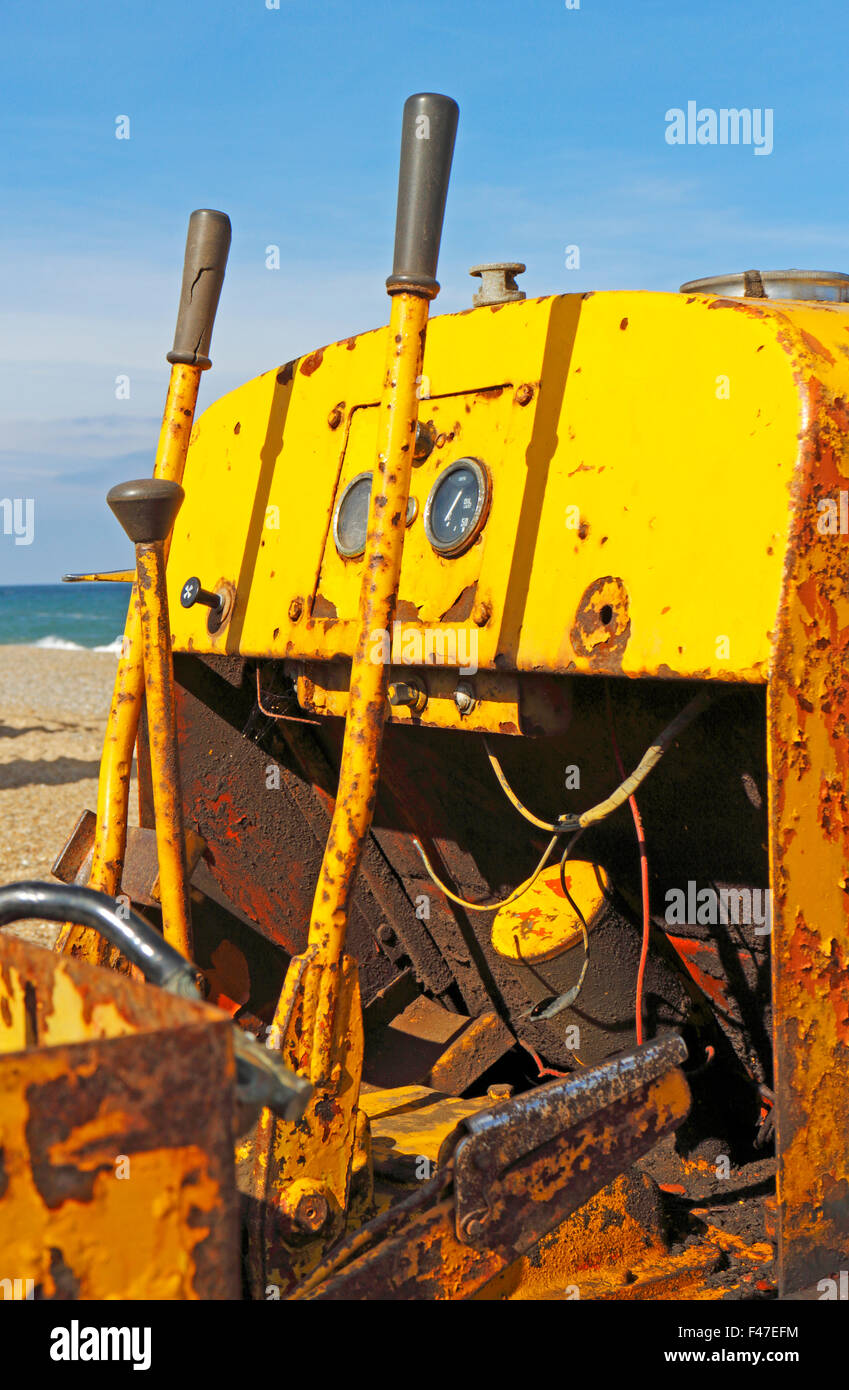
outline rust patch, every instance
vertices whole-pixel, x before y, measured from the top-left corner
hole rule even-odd
[[[468,620],[472,613],[477,590],[477,580],[465,587],[447,610],[441,616],[440,622],[459,622]]]
[[[414,623],[419,621],[419,608],[413,603],[407,600],[398,600],[396,606],[395,613],[395,617],[397,621]]]
[[[308,377],[312,375],[321,366],[325,349],[321,348],[304,358],[301,363],[300,370],[302,374]]]
[[[826,347],[815,337],[805,330],[801,330],[799,334],[811,352],[825,359],[830,365],[834,365],[836,360]]]
[[[312,607],[312,617],[317,620],[322,619],[329,619],[336,620],[338,615],[336,606],[319,593],[315,597]]]
[[[611,576],[598,579],[588,586],[579,603],[570,635],[571,642],[576,655],[589,659],[597,670],[616,671],[621,669],[621,664],[631,633],[628,593],[621,579]]]

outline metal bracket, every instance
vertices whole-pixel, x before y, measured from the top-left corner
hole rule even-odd
[[[454,1158],[456,1237],[465,1244],[519,1255],[648,1150],[683,1119],[689,1108],[689,1090],[678,1065],[687,1058],[686,1044],[678,1035],[670,1035],[590,1070],[539,1087],[489,1110],[463,1119]]]

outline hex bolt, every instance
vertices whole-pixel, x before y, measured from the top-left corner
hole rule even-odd
[[[328,425],[331,430],[336,430],[341,424],[344,418],[344,412],[341,405],[336,405],[329,413],[327,421]]]
[[[454,702],[457,709],[460,714],[461,718],[470,713],[477,703],[472,687],[465,682],[461,682],[457,686],[454,693]]]
[[[514,397],[515,402],[520,406],[524,406],[528,404],[532,401],[534,394],[534,387],[529,383],[522,383],[516,390]]]
[[[290,602],[288,610],[288,617],[291,622],[297,622],[301,618],[303,611],[303,602],[301,598],[297,597]]]
[[[391,682],[387,689],[387,698],[390,705],[394,707],[407,707],[414,713],[420,713],[425,707],[427,703],[427,694],[419,683],[411,679],[406,681]]]
[[[498,1083],[489,1086],[487,1092],[488,1099],[495,1103],[499,1103],[510,1099],[514,1092],[514,1087],[506,1083]]]
[[[396,933],[389,924],[384,922],[378,927],[376,935],[381,944],[390,947],[394,945],[396,941]]]

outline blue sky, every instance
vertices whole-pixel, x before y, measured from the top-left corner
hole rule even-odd
[[[53,0],[4,0],[0,20],[0,355],[0,497],[35,497],[34,544],[20,547],[0,531],[0,583],[55,582],[64,570],[127,563],[127,544],[102,500],[111,483],[150,471],[164,394],[188,213],[197,206],[223,207],[234,223],[233,245],[201,404],[289,357],[385,321],[384,279],[391,266],[400,118],[404,97],[416,90],[446,91],[459,101],[461,115],[440,267],[439,313],[469,306],[474,286],[466,271],[475,262],[516,258],[529,266],[522,283],[529,295],[619,287],[674,291],[682,280],[728,270],[793,266],[849,270],[849,103],[845,73],[849,14],[839,0],[692,3],[688,0],[582,0],[574,11],[562,0],[400,1],[281,0],[273,10],[262,0]],[[691,100],[702,106],[772,109],[775,149],[761,158],[751,146],[669,146],[665,113]],[[281,270],[265,269],[268,244],[281,246]],[[114,399],[118,374],[130,375],[131,398]],[[565,247],[580,246],[580,270],[565,269]],[[115,140],[117,116],[130,117],[130,140]]]

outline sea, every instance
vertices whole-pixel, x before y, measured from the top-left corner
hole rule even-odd
[[[70,650],[76,649],[119,653],[131,590],[129,583],[89,583],[0,586],[0,645],[11,644]]]

